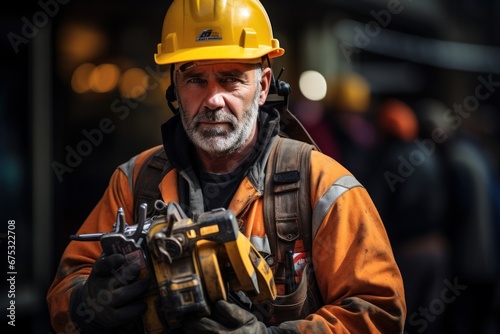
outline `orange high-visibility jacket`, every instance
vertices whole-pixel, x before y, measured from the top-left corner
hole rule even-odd
[[[311,220],[319,222],[320,226],[313,240],[312,261],[317,283],[325,305],[306,319],[286,322],[279,326],[301,333],[402,333],[406,311],[403,282],[381,219],[367,192],[344,167],[331,158],[317,151],[312,151],[310,163],[310,200],[313,212]],[[94,262],[102,253],[99,242],[85,242],[71,241],[63,255],[55,278],[48,292],[47,297],[52,324],[56,332],[71,332],[73,325],[70,318],[69,305],[71,293],[76,286],[83,284],[90,273]],[[133,183],[145,159],[156,149],[153,148],[140,154],[118,168],[112,176],[109,185],[101,199],[79,230],[77,234],[111,231],[119,207],[124,207],[126,222],[133,222]],[[263,207],[263,179],[255,176],[264,174],[266,161],[257,161],[241,182],[228,207],[244,225],[244,233],[254,244],[258,250],[269,251],[265,233]],[[163,177],[159,187],[164,202],[179,202],[178,178],[186,175],[174,168]],[[272,145],[277,131],[271,129],[273,134],[263,150],[269,150]],[[347,175],[350,182],[341,182]]]

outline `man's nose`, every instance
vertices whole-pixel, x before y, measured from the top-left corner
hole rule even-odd
[[[205,99],[204,103],[207,108],[211,110],[215,110],[221,108],[225,106],[224,93],[225,93],[223,87],[221,87],[218,83],[214,82],[210,82],[206,87],[206,92]]]

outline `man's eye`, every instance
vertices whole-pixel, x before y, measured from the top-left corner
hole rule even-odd
[[[221,82],[226,83],[235,83],[239,81],[237,78],[233,77],[227,77],[221,80],[223,81]]]
[[[199,84],[203,83],[203,80],[200,78],[192,78],[187,81],[188,83]]]

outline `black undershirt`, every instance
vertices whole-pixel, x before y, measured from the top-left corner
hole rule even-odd
[[[254,150],[251,156],[247,159],[233,171],[226,173],[209,173],[204,170],[201,163],[198,158],[194,158],[197,162],[197,173],[199,178],[204,200],[204,205],[205,211],[208,211],[219,208],[223,208],[227,209],[238,187],[246,174],[247,170],[253,161],[257,158],[258,150]]]
[[[227,209],[244,175],[244,169],[240,167],[233,172],[220,174],[218,173],[209,173],[205,171],[200,171],[200,181],[202,189],[205,209],[207,211],[214,209],[223,207],[223,208]]]

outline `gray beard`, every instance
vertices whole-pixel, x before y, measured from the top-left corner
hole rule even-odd
[[[233,114],[220,110],[211,110],[200,113],[198,113],[189,123],[181,104],[179,102],[179,109],[183,126],[189,138],[195,146],[211,155],[221,158],[226,157],[240,150],[249,138],[258,118],[260,90],[257,89],[251,105],[244,113],[241,124]],[[198,128],[197,123],[203,121],[222,122],[226,122],[230,124],[229,128],[213,127],[201,130]]]

